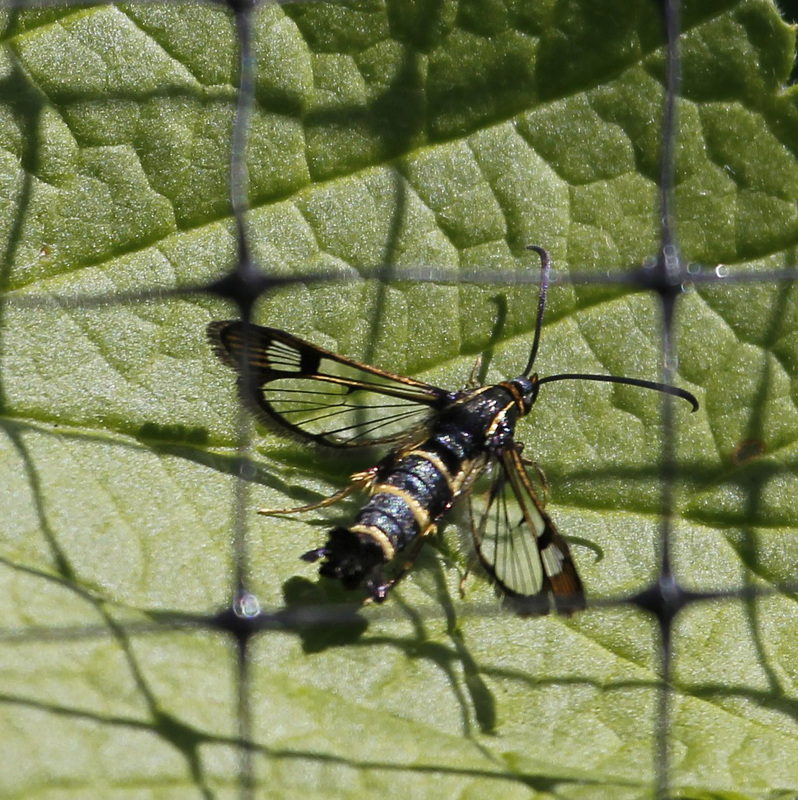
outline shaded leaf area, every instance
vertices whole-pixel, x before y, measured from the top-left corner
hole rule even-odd
[[[206,296],[78,307],[62,299],[199,285],[222,276],[237,256],[227,186],[237,75],[236,26],[219,7],[138,5],[0,12],[0,237],[4,299],[0,309],[0,509],[0,736],[6,756],[0,778],[3,797],[57,796],[238,796],[239,750],[236,646],[219,634],[173,623],[226,606],[233,586],[232,530],[238,421],[233,380],[204,343],[205,324],[237,311]],[[568,284],[568,273],[602,275],[639,265],[657,249],[656,179],[660,147],[663,56],[657,16],[644,0],[609,9],[605,2],[307,3],[260,9],[254,22],[259,61],[248,157],[251,249],[270,275],[328,274],[335,281],[294,285],[261,300],[256,319],[353,357],[453,389],[464,385],[480,352],[486,381],[515,376],[527,362],[537,291],[512,279],[538,274],[531,242],[550,249],[559,281],[551,289],[537,368],[541,375],[582,371],[657,379],[662,365],[658,303],[626,287]],[[261,634],[252,646],[249,676],[254,780],[287,796],[651,797],[659,663],[657,626],[627,607],[593,609],[574,619],[517,620],[501,613],[489,587],[472,576],[459,588],[467,564],[453,524],[384,609],[367,609],[359,626]],[[700,396],[699,414],[676,404],[675,567],[686,586],[703,589],[773,588],[794,580],[798,345],[795,289],[789,284],[725,284],[689,286],[679,305],[677,382]],[[798,127],[794,92],[784,87],[793,64],[793,35],[769,2],[694,1],[685,9],[676,200],[681,243],[696,275],[785,270],[795,266]],[[671,751],[674,789],[686,797],[782,798],[797,787],[794,596],[777,593],[764,599],[693,606],[676,623]],[[551,514],[571,543],[592,599],[636,591],[656,574],[661,504],[661,397],[637,388],[564,382],[548,385],[518,435],[548,476]],[[297,519],[257,517],[255,508],[313,502],[370,462],[337,458],[260,430],[252,450],[247,567],[252,589],[266,607],[328,606],[339,598],[297,555],[320,544],[330,524],[350,519],[357,501]],[[416,280],[423,270],[480,271],[487,283],[461,286]]]

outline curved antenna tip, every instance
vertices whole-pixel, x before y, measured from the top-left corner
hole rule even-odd
[[[545,308],[551,265],[551,259],[549,253],[541,245],[527,245],[527,249],[535,251],[540,256],[541,262],[541,279],[536,323],[534,337],[529,359],[522,375],[528,378],[531,374],[538,350],[541,335],[543,315]]]

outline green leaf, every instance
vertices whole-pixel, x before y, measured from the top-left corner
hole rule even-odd
[[[194,286],[222,277],[237,257],[227,184],[238,67],[234,19],[217,6],[140,5],[3,12],[0,57],[0,242],[4,251],[0,316],[0,575],[0,728],[2,797],[231,797],[240,791],[237,643],[213,630],[160,623],[228,607],[235,581],[233,539],[239,421],[233,375],[215,359],[203,336],[206,323],[238,312],[203,293],[142,302],[66,303],[64,299]],[[256,12],[257,82],[248,154],[251,248],[268,275],[329,274],[340,281],[294,283],[259,302],[256,319],[368,363],[454,389],[464,385],[480,352],[487,381],[516,376],[526,362],[535,324],[536,288],[514,280],[540,270],[529,243],[546,246],[562,281],[551,288],[537,369],[541,375],[582,371],[658,379],[661,370],[660,313],[656,299],[623,287],[568,283],[569,274],[612,274],[643,263],[659,246],[657,191],[664,55],[654,3],[554,2],[364,2],[265,6]],[[656,621],[627,606],[593,608],[571,620],[510,618],[478,577],[459,587],[465,562],[452,524],[382,608],[362,611],[368,626],[263,633],[252,642],[247,677],[256,797],[404,796],[638,798],[654,796],[660,648]],[[694,604],[675,621],[669,742],[672,790],[682,798],[792,798],[798,785],[794,596],[780,592],[797,563],[798,319],[795,290],[789,282],[729,283],[721,279],[688,287],[678,304],[676,381],[702,401],[699,413],[674,404],[673,566],[685,587],[703,590],[775,589],[766,599]],[[787,86],[795,35],[766,0],[693,0],[685,11],[676,200],[680,241],[696,275],[777,274],[795,266],[798,130],[796,92]],[[658,570],[663,442],[660,395],[630,387],[561,382],[546,387],[517,435],[548,476],[550,513],[572,545],[591,598],[617,598],[645,587]],[[250,587],[267,609],[315,602],[329,612],[335,595],[298,556],[321,543],[332,520],[350,520],[358,500],[299,517],[262,517],[254,509],[311,502],[344,486],[346,474],[367,467],[258,429],[251,455],[246,563]],[[486,284],[461,286],[415,280],[421,270],[462,270],[484,274]],[[373,279],[388,264],[396,280]]]

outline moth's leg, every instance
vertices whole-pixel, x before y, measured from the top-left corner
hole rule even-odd
[[[522,464],[526,467],[531,467],[536,471],[542,491],[542,495],[541,502],[544,507],[547,505],[549,496],[549,485],[545,473],[538,463],[521,455],[524,445],[519,442],[516,445],[516,449],[520,456]]]
[[[483,358],[482,354],[479,354],[476,359],[475,363],[467,383],[464,389],[475,389],[480,387],[479,374],[482,368]]]
[[[522,458],[522,462],[525,466],[534,468],[537,474],[542,492],[541,502],[544,507],[547,505],[549,497],[549,485],[545,473],[538,463],[528,459]]]
[[[367,470],[355,473],[350,476],[351,483],[346,487],[338,492],[315,503],[293,508],[281,509],[259,509],[257,513],[265,515],[280,515],[305,512],[333,505],[354,492],[363,489],[368,489],[373,482],[379,467],[374,467]]]
[[[466,588],[465,590],[466,583],[470,575],[470,569],[471,568],[467,567],[460,580],[458,587],[459,592],[461,599],[465,599],[466,595]]]
[[[409,572],[422,548],[426,538],[438,532],[436,524],[430,524],[416,539],[408,549],[406,553],[401,554],[403,557],[396,572],[390,580],[386,580],[381,566],[372,572],[370,576],[364,581],[363,586],[368,595],[367,601],[382,603],[387,597],[389,593],[402,578]]]

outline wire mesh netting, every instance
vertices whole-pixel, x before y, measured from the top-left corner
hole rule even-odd
[[[3,268],[0,310],[0,575],[0,797],[357,797],[361,796],[795,798],[798,793],[795,602],[798,320],[794,293],[798,132],[792,88],[794,33],[770,1],[692,0],[679,16],[676,3],[532,2],[292,2],[288,3],[4,4],[0,113]],[[526,364],[535,326],[540,261],[529,244],[546,246],[555,264],[536,371],[599,373],[672,382],[697,394],[701,410],[638,387],[568,382],[547,385],[516,435],[545,474],[549,513],[568,539],[588,592],[589,609],[570,618],[522,619],[504,612],[488,583],[473,574],[457,516],[383,605],[364,607],[297,556],[322,544],[330,527],[351,521],[359,498],[297,517],[259,516],[256,509],[307,504],[338,490],[373,458],[335,454],[252,424],[237,400],[235,382],[204,340],[208,321],[243,315],[359,360],[453,390],[464,386],[480,353],[479,378],[487,384],[518,375]]]

